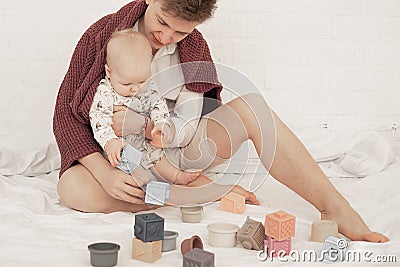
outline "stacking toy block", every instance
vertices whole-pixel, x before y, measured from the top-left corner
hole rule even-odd
[[[134,235],[139,239],[144,242],[148,242],[160,240],[164,240],[164,218],[161,217],[154,213],[148,213],[146,214],[135,215]]]
[[[246,249],[262,250],[264,246],[265,234],[265,230],[263,224],[254,220],[249,219],[249,217],[247,217],[246,221],[240,229],[237,234],[237,238],[238,240],[243,246]]]
[[[160,206],[164,205],[168,201],[170,193],[170,185],[167,183],[154,181],[150,181],[146,186],[146,188],[145,203],[149,204],[160,205]]]
[[[234,213],[239,214],[243,213],[245,209],[245,197],[236,193],[232,192],[231,192],[226,195],[227,196],[222,197],[221,202],[221,210]]]
[[[187,253],[183,256],[183,267],[214,267],[214,254],[210,252],[197,248],[194,248],[194,249]]]
[[[269,257],[282,256],[287,255],[289,254],[291,250],[291,246],[292,242],[291,238],[279,241],[275,239],[268,236],[267,236],[264,242],[265,247],[264,251],[266,251],[266,252]]]
[[[322,250],[323,256],[323,261],[329,263],[340,262],[344,260],[346,256],[346,252],[348,248],[348,242],[344,239],[338,238],[333,236],[329,236],[325,239]]]
[[[279,241],[287,239],[295,235],[295,217],[283,211],[280,211],[266,215],[265,222],[265,234]]]
[[[144,242],[139,239],[133,237],[132,242],[132,258],[141,261],[149,263],[151,263],[155,261],[161,257],[162,247],[162,240],[155,241],[151,242]]]
[[[130,145],[126,144],[121,151],[121,159],[120,164],[116,166],[118,168],[128,174],[129,174],[135,169],[139,166],[140,162],[141,162],[142,154],[141,152]]]

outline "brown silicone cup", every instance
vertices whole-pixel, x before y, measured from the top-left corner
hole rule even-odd
[[[338,237],[338,225],[335,221],[325,220],[321,220],[313,223],[312,226],[311,236],[309,240],[313,242],[318,242],[323,243],[328,236],[331,236]]]
[[[203,243],[200,237],[196,235],[195,235],[190,238],[184,240],[181,244],[181,251],[182,255],[184,255],[190,251],[195,248],[203,249]]]
[[[162,137],[161,132],[157,132],[152,136],[152,140],[150,144],[155,147],[158,148],[162,148]]]

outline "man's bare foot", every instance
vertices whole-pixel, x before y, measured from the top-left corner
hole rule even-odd
[[[200,176],[201,172],[197,171],[196,172],[184,171],[177,171],[175,175],[174,176],[174,184],[182,185],[186,185],[191,182],[198,178]]]
[[[352,240],[357,241],[365,241],[372,242],[381,243],[389,241],[389,238],[382,234],[376,232],[372,232],[365,223],[360,216],[349,204],[344,207],[340,207],[337,209],[332,210],[332,212],[321,212],[321,219],[336,221],[339,227],[339,232]]]

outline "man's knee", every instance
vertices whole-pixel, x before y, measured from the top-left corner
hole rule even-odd
[[[241,97],[241,98],[245,103],[253,112],[257,112],[257,110],[262,109],[269,108],[265,99],[261,94],[257,93],[250,93],[242,96]]]
[[[63,175],[61,176],[57,186],[57,190],[61,203],[66,206],[74,209],[78,209],[79,200],[79,196],[81,196],[83,192],[79,192],[83,189],[82,185],[82,181],[84,173],[83,166],[79,165],[75,165],[63,173]]]

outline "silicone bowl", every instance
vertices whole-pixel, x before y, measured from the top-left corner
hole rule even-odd
[[[189,206],[187,207],[182,207],[180,208],[182,215],[182,221],[186,223],[197,223],[201,222],[202,217],[203,207],[201,206]]]
[[[190,238],[184,240],[181,244],[181,251],[182,255],[184,255],[190,251],[195,248],[203,249],[203,243],[200,237],[196,235],[195,235]]]
[[[120,251],[120,247],[118,244],[105,242],[101,242],[99,243],[95,243],[91,244],[87,247],[90,252],[90,261],[92,266],[99,267],[109,267],[114,266],[117,264],[118,254],[119,249]]]
[[[165,232],[164,230],[164,238],[162,242],[162,252],[164,252],[171,251],[176,249],[176,240],[179,235],[178,232],[166,230]]]
[[[335,221],[325,220],[319,220],[321,221],[317,221],[312,224],[311,236],[309,240],[313,242],[318,242],[323,243],[328,236],[331,236],[338,237],[338,225]]]
[[[214,247],[235,247],[236,245],[236,234],[239,229],[238,225],[227,223],[212,223],[207,226],[207,228],[209,232],[209,244]]]

